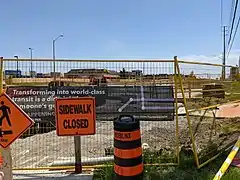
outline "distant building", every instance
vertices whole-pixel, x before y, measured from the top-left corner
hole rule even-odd
[[[132,70],[132,74],[138,77],[143,75],[142,70]]]
[[[137,78],[142,76],[143,75],[141,70],[137,70],[127,71],[124,70],[120,71],[120,74],[122,78]]]
[[[62,76],[61,72],[54,72],[56,73],[52,72],[50,73],[50,77],[55,77],[55,76],[59,78],[60,77]]]
[[[239,67],[231,67],[230,72],[230,79],[235,80],[237,77],[239,73]]]
[[[89,78],[91,76],[105,76],[107,78],[114,78],[119,77],[119,73],[118,72],[105,69],[71,69],[70,71],[64,74],[64,77],[69,78]]]

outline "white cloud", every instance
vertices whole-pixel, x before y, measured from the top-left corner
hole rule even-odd
[[[182,60],[190,61],[205,62],[209,63],[222,64],[222,54],[218,54],[220,55],[190,55],[179,57],[181,56],[177,57]],[[240,55],[240,48],[239,50],[235,50],[231,52],[226,60],[226,64],[228,65],[232,65],[233,66],[238,65],[238,63]]]
[[[192,70],[196,74],[203,77],[210,77],[214,78],[216,77],[220,77],[222,72],[222,67],[219,67],[207,65],[198,65],[186,64],[182,64],[180,65],[181,69],[181,72],[185,74],[189,74]],[[205,63],[222,64],[222,54],[218,54],[220,55],[190,55],[178,57],[179,60],[190,61],[201,62]],[[226,65],[229,65],[234,66],[238,65],[239,61],[240,54],[240,50],[235,50],[231,52],[226,60]],[[230,73],[230,68],[227,67],[226,70],[226,75],[227,77]]]

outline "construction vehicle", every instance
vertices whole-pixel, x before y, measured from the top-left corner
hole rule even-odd
[[[93,75],[89,76],[90,81],[89,84],[90,85],[100,86],[104,86],[107,85],[107,81],[106,77],[102,76],[98,77],[94,75]]]

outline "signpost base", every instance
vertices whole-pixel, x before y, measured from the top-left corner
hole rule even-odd
[[[1,170],[4,174],[4,178],[2,179],[11,180],[13,179],[12,168],[12,159],[11,152],[10,148],[5,148],[7,149],[0,148],[0,152],[2,153],[0,153],[3,159],[3,164],[1,168]]]
[[[74,140],[75,152],[75,172],[76,174],[80,174],[82,173],[82,169],[81,156],[81,136],[74,136]]]

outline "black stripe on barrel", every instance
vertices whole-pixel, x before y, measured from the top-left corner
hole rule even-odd
[[[141,143],[140,122],[136,120],[133,116],[129,115],[120,115],[119,118],[114,121],[114,174],[115,172],[114,180],[142,180],[143,170],[142,150]]]

